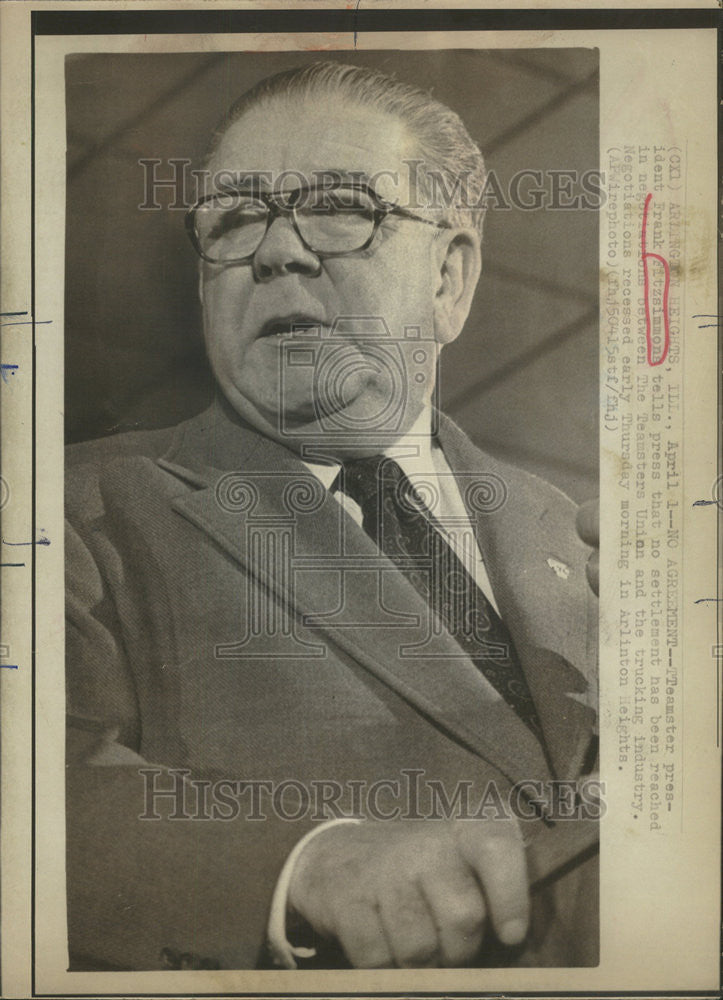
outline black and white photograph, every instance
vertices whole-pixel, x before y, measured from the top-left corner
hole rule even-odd
[[[602,807],[597,761],[596,523],[597,437],[598,52],[594,49],[485,51],[75,56],[67,57],[66,498],[68,765],[68,910],[70,969],[356,968],[596,965],[598,958],[597,823]]]

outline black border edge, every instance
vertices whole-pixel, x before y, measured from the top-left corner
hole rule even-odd
[[[645,29],[714,28],[720,23],[721,11],[713,8],[675,9],[572,9],[564,10],[496,9],[441,9],[351,10],[336,8],[322,10],[285,8],[277,10],[84,10],[68,11],[40,10],[32,12],[33,33],[49,35],[70,34],[137,33],[240,33],[393,31],[524,30]]]

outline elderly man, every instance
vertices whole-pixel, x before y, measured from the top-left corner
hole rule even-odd
[[[336,966],[587,965],[597,963],[595,808],[577,780],[594,766],[594,713],[586,703],[594,614],[574,505],[554,487],[483,455],[433,404],[440,348],[461,334],[479,275],[484,162],[457,116],[421,91],[364,68],[321,63],[264,80],[235,104],[213,137],[206,163],[206,191],[188,217],[189,235],[198,254],[206,346],[219,391],[212,409],[171,430],[140,432],[74,447],[68,456],[68,886],[71,968]]]

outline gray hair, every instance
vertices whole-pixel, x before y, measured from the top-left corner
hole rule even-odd
[[[276,97],[311,97],[322,93],[345,97],[357,105],[371,107],[403,120],[417,140],[420,160],[416,162],[417,200],[437,210],[439,219],[451,225],[476,230],[481,238],[484,218],[484,194],[487,177],[483,157],[459,116],[423,89],[402,82],[376,69],[321,60],[308,66],[283,71],[262,80],[236,100],[214,131],[205,158],[207,164],[217,149],[226,131],[252,107]]]

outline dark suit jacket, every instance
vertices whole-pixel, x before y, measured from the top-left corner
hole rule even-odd
[[[585,578],[586,549],[575,536],[573,503],[546,482],[485,456],[448,420],[442,419],[439,441],[465,495],[501,614],[510,629],[544,728],[544,750],[505,702],[491,698],[489,684],[448,634],[425,639],[428,609],[414,589],[292,453],[241,425],[222,402],[176,428],[123,435],[72,447],[67,455],[67,494],[68,898],[71,968],[158,968],[163,947],[213,958],[226,968],[251,968],[262,962],[270,896],[287,852],[313,824],[312,814],[293,823],[269,816],[264,820],[140,820],[146,803],[139,766],[187,769],[193,779],[296,781],[399,779],[403,768],[420,769],[451,791],[460,779],[481,791],[492,778],[504,789],[518,781],[576,778],[590,744],[594,713],[582,703],[596,641],[590,630],[596,619]],[[523,964],[571,965],[597,962],[595,858],[573,868],[536,896],[534,925],[526,946],[495,961]],[[568,825],[549,829],[538,821],[525,823],[525,836],[565,861]],[[466,486],[479,474],[494,474],[498,500],[479,509]]]

